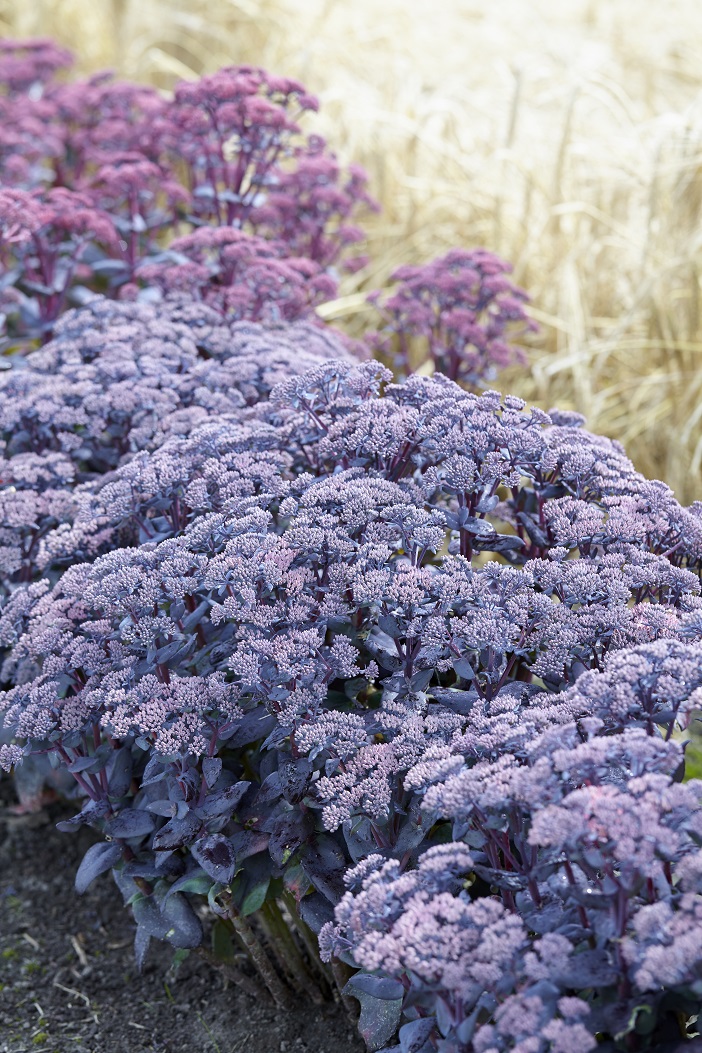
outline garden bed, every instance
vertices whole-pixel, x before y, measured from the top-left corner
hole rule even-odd
[[[69,813],[64,806],[52,805],[36,814],[17,816],[10,811],[9,786],[3,782],[0,803],[0,908],[3,920],[0,929],[0,1053],[22,1053],[39,1050],[61,1053],[254,1053],[359,1053],[364,1048],[342,1011],[335,1006],[319,1008],[301,1004],[289,1014],[250,999],[194,957],[184,961],[176,975],[169,971],[173,951],[163,945],[153,944],[141,976],[137,973],[133,953],[133,923],[123,908],[109,876],[96,881],[83,897],[75,897],[73,875],[92,837],[86,827],[71,837],[56,830],[55,823]]]

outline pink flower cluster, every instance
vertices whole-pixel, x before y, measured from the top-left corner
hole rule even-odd
[[[523,351],[507,342],[506,336],[539,328],[527,316],[524,305],[529,297],[507,277],[510,266],[494,254],[482,249],[467,250],[456,248],[424,266],[401,266],[390,276],[399,285],[391,294],[375,292],[368,298],[380,309],[384,326],[370,338],[377,349],[388,355],[397,371],[406,375],[428,360],[452,380],[483,387],[508,365],[526,362]]]
[[[0,180],[3,268],[2,303],[6,316],[6,345],[11,347],[49,338],[60,311],[97,293],[133,295],[153,277],[157,287],[184,290],[239,318],[255,300],[254,318],[270,313],[289,321],[335,293],[336,281],[329,271],[363,235],[353,220],[359,211],[377,207],[368,194],[366,177],[356,165],[346,173],[318,135],[306,136],[297,122],[318,105],[299,83],[250,67],[228,67],[194,82],[180,83],[170,99],[152,89],[115,80],[108,74],[97,74],[84,81],[62,82],[55,76],[71,63],[71,56],[49,41],[3,41],[0,56]],[[255,264],[244,288],[233,272],[248,260]]]

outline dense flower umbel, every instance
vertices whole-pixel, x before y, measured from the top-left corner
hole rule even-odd
[[[18,582],[31,581],[41,572],[54,574],[72,560],[92,558],[105,548],[132,542],[138,526],[143,540],[163,536],[163,501],[171,497],[170,523],[179,531],[199,509],[218,508],[236,491],[233,477],[246,472],[247,452],[254,458],[259,447],[273,464],[285,463],[277,433],[266,432],[266,407],[271,389],[293,373],[325,358],[350,359],[334,332],[309,323],[275,327],[243,322],[229,324],[210,308],[188,301],[159,307],[95,298],[85,309],[66,313],[57,324],[54,339],[8,372],[0,374],[0,432],[5,456],[0,461],[0,502],[3,512],[0,534],[0,596]],[[193,440],[166,444],[153,463],[138,458],[101,493],[103,475],[145,449],[156,449],[169,437],[184,436],[214,417],[218,424],[193,433]],[[208,489],[217,495],[214,506],[209,504]]]
[[[187,191],[168,170],[136,151],[112,155],[107,162],[99,167],[86,192],[109,213],[121,237],[120,247],[125,266],[121,269],[105,264],[102,271],[111,270],[120,283],[135,280],[137,266],[158,255],[160,248],[158,240],[183,217],[190,199]]]
[[[649,656],[648,649],[615,653],[612,672],[589,674],[600,689],[599,706],[583,695],[581,714],[575,722],[572,696],[563,708],[556,694],[540,712],[538,695],[529,704],[491,707],[492,727],[455,735],[450,747],[429,746],[426,757],[404,779],[405,788],[426,789],[421,812],[430,831],[448,820],[455,843],[421,853],[417,870],[403,872],[396,859],[369,856],[358,877],[349,873],[350,889],[319,937],[323,954],[340,953],[364,969],[401,980],[398,995],[405,1007],[436,1015],[440,1049],[595,1049],[595,1033],[628,1036],[626,1048],[666,1048],[663,1037],[677,1028],[667,1013],[690,1012],[700,995],[701,943],[691,937],[699,912],[699,844],[702,837],[701,783],[676,784],[669,775],[683,762],[681,746],[634,727],[612,733],[607,703],[618,691],[616,662],[620,659],[640,668],[639,691],[657,657],[662,687],[666,660],[685,669],[688,704],[693,707],[702,682],[702,662],[698,648],[666,644]],[[517,941],[507,964],[500,958],[498,907],[514,922]],[[487,902],[496,913],[483,921],[487,954],[471,934],[468,911]],[[656,1022],[653,1041],[636,1022],[639,1013]],[[432,876],[435,852],[442,851],[441,886]],[[470,954],[459,950],[461,939],[475,940]],[[446,896],[452,871],[463,876]],[[489,885],[498,892],[500,902],[484,898]],[[503,1026],[511,1012],[520,1029]],[[536,1016],[520,1016],[531,1003]],[[689,873],[692,880],[688,891],[681,878]],[[478,1025],[494,1012],[494,1024]],[[478,959],[474,978],[465,974]],[[673,716],[660,711],[661,723]]]
[[[0,179],[7,202],[0,202],[0,212],[20,211],[21,227],[4,222],[2,291],[11,344],[45,339],[68,300],[81,303],[94,292],[114,294],[135,280],[138,270],[211,301],[237,317],[298,317],[301,309],[335,295],[335,279],[326,271],[343,260],[364,235],[354,220],[360,211],[378,208],[366,191],[367,177],[357,165],[344,170],[319,136],[304,136],[297,121],[318,105],[299,83],[250,67],[230,67],[194,82],[180,83],[170,99],[150,88],[117,81],[105,72],[71,84],[54,81],[54,74],[71,63],[71,56],[49,41],[3,41],[0,56]],[[252,241],[248,257],[256,256],[257,278],[244,283],[235,265],[249,264],[233,241],[248,233],[272,242],[269,249]],[[258,311],[245,310],[253,294],[259,299]],[[347,260],[349,270],[364,264],[362,257]],[[162,256],[175,234],[174,255]]]
[[[86,250],[92,244],[110,250],[117,249],[118,235],[109,215],[95,208],[89,197],[58,186],[40,195],[20,190],[0,189],[0,260],[4,273],[13,280],[3,290],[1,305],[7,315],[20,315],[14,329],[31,337],[48,338],[59,315],[66,308],[69,289]]]
[[[272,76],[262,69],[250,66],[228,67],[194,82],[183,82],[176,87],[173,106],[173,149],[188,165],[189,188],[197,201],[196,211],[206,217],[214,214],[217,224],[229,225],[244,218],[266,186],[280,159],[290,155],[301,132],[296,120],[307,111],[318,109],[317,100],[306,92],[301,83],[285,78]]]
[[[221,415],[264,401],[275,384],[296,370],[325,357],[350,358],[346,349],[334,335],[309,325],[269,328],[249,323],[228,324],[217,313],[191,301],[158,307],[95,298],[87,307],[63,316],[50,345],[27,356],[21,365],[0,375],[4,399],[0,411],[0,430],[9,454],[59,450],[71,457],[85,473],[100,472],[119,463],[122,457],[153,444],[153,433],[180,433],[176,422],[178,411],[198,406],[203,421],[211,408]],[[194,421],[190,417],[182,431],[188,431]]]
[[[294,170],[279,172],[268,190],[264,201],[252,209],[250,221],[256,229],[287,244],[292,252],[326,266],[337,263],[348,247],[364,240],[363,230],[348,221],[361,206],[375,212],[379,206],[366,192],[367,178],[360,166],[351,165],[347,173],[343,173],[336,159],[326,151],[324,142],[319,136],[309,138],[305,151],[298,154]],[[366,264],[366,256],[343,260],[344,269],[354,270]]]
[[[306,112],[318,109],[318,102],[295,80],[270,75],[260,68],[243,66],[224,69],[193,83],[181,83],[176,89],[164,142],[176,165],[186,163],[186,182],[193,199],[193,211],[198,220],[260,232],[288,243],[294,256],[303,256],[323,266],[336,262],[345,249],[362,238],[360,230],[348,221],[360,206],[377,208],[366,190],[366,175],[356,166],[346,176],[319,136],[304,137],[297,122]]]
[[[371,294],[370,300],[380,308],[386,325],[374,336],[378,349],[392,355],[393,363],[401,374],[410,373],[428,359],[436,369],[454,380],[480,388],[507,365],[525,361],[523,352],[505,341],[509,329],[517,332],[537,328],[529,319],[523,306],[528,296],[505,276],[511,268],[500,258],[483,249],[454,249],[425,266],[403,266],[395,271],[391,278],[400,284],[392,294],[383,298],[380,292]]]
[[[73,63],[73,57],[71,53],[48,38],[37,38],[22,41],[6,39],[0,41],[0,84],[7,95],[12,96],[28,92],[39,95],[43,87],[53,79],[58,71],[70,68]]]
[[[332,298],[336,292],[336,283],[311,258],[291,258],[286,243],[266,240],[232,227],[201,227],[191,234],[173,241],[164,261],[142,266],[137,270],[137,277],[167,294],[185,294],[195,300],[204,302],[231,320],[295,321],[310,315],[314,306]]]

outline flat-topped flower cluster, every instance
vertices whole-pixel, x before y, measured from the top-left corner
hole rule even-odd
[[[72,137],[57,144],[52,163],[92,180],[92,149],[112,158],[126,126],[140,129],[129,150],[165,143],[187,166],[193,229],[168,251],[189,255],[144,262],[145,280],[166,293],[161,301],[93,295],[82,308],[51,317],[50,341],[16,356],[0,380],[0,641],[6,738],[0,764],[20,774],[46,758],[69,782],[76,813],[63,827],[87,824],[104,837],[88,850],[75,879],[79,891],[109,869],[134,915],[139,962],[153,937],[211,958],[250,990],[253,976],[233,950],[237,938],[273,999],[284,1004],[293,991],[321,1001],[336,987],[360,1003],[360,1027],[369,1049],[413,1053],[585,1053],[590,1050],[692,1050],[702,990],[702,782],[684,780],[685,750],[676,737],[702,703],[702,505],[683,508],[664,484],[643,479],[617,443],[589,434],[576,414],[545,413],[493,391],[469,392],[443,374],[395,377],[380,361],[359,361],[342,337],[313,318],[314,284],[350,239],[335,223],[347,220],[334,178],[324,210],[315,193],[328,158],[315,140],[278,172],[282,137],[295,134],[288,107],[313,108],[301,88],[254,70],[227,71],[176,91],[177,126],[147,90],[91,81],[85,117],[69,87],[46,87],[62,54],[48,44],[0,52],[5,97],[59,106]],[[437,367],[471,383],[505,359],[504,326],[527,318],[498,261],[482,252],[451,254],[420,277],[412,268],[397,275],[402,290],[384,305],[389,343],[399,340],[400,373],[413,365],[404,337],[427,339]],[[317,272],[276,253],[285,241]],[[44,153],[15,176],[19,190]],[[183,283],[172,268],[192,268]]]

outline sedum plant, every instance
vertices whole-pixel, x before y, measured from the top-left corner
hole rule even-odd
[[[507,365],[527,363],[522,350],[507,342],[507,336],[521,334],[538,328],[525,312],[526,293],[507,278],[511,266],[488,250],[455,248],[430,263],[420,266],[404,265],[393,272],[390,279],[398,284],[390,294],[378,290],[369,296],[369,301],[379,308],[384,327],[369,336],[376,349],[388,356],[399,375],[407,375],[426,362],[450,379],[475,387],[485,387]]]
[[[271,388],[297,370],[326,358],[351,359],[337,335],[307,321],[282,327],[241,321],[228,323],[217,312],[189,298],[155,306],[96,298],[82,310],[66,312],[57,325],[53,341],[25,357],[21,367],[0,374],[0,437],[2,453],[0,483],[3,523],[0,533],[0,596],[10,594],[17,584],[33,581],[42,573],[54,576],[72,560],[84,559],[136,535],[124,531],[141,519],[116,516],[114,493],[139,492],[146,464],[137,456],[216,417],[215,435],[228,421],[242,433],[236,448],[245,452],[258,421],[263,431]],[[187,478],[196,447],[201,460],[218,456],[214,438],[180,446],[174,459],[172,443],[163,448],[170,453],[172,480]],[[178,495],[173,523],[188,522],[191,514],[184,495]],[[103,494],[101,486],[120,465],[128,466]],[[141,529],[144,538],[158,534],[148,527],[146,511]],[[272,450],[277,440],[263,435],[261,442]],[[104,513],[96,513],[100,502],[109,500]],[[182,457],[182,466],[172,477],[173,465]],[[160,467],[155,469],[160,481],[166,479]],[[161,491],[153,499],[165,500]]]
[[[399,378],[317,320],[313,308],[335,291],[335,269],[358,238],[352,213],[370,203],[360,171],[343,172],[318,138],[305,138],[297,121],[317,105],[299,84],[252,67],[230,68],[177,89],[172,98],[100,75],[81,85],[54,79],[69,59],[47,41],[1,47],[0,226],[10,368],[0,375],[0,711],[3,721],[0,768],[14,772],[23,804],[35,804],[48,778],[74,809],[61,828],[91,827],[96,835],[75,876],[78,894],[109,871],[135,921],[135,954],[141,967],[153,938],[200,956],[258,998],[343,1001],[371,1050],[387,1053],[571,1053],[697,1049],[696,1021],[702,996],[702,782],[685,779],[685,732],[702,700],[702,504],[683,508],[664,484],[641,477],[618,444],[588,433],[578,415],[530,409],[521,399],[478,388],[517,354],[505,339],[531,323],[505,263],[484,250],[455,250],[426,267],[401,269],[395,293],[379,300],[387,328],[368,342],[394,358]],[[434,376],[412,375],[420,347],[435,367]]]
[[[698,952],[664,984],[654,984],[645,964],[687,928],[698,894],[692,875],[701,833],[698,783],[679,784],[684,751],[670,733],[687,723],[700,694],[699,518],[659,488],[649,520],[643,510],[651,489],[617,448],[497,394],[469,395],[447,379],[414,378],[398,386],[380,365],[331,360],[278,384],[268,420],[203,425],[187,440],[172,439],[127,464],[96,492],[101,524],[138,529],[137,542],[67,568],[52,587],[44,581],[6,623],[9,688],[2,706],[17,743],[3,747],[6,767],[29,755],[47,755],[74,775],[79,810],[67,828],[86,822],[109,838],[90,849],[78,874],[78,888],[109,868],[135,915],[139,961],[153,938],[165,938],[182,950],[203,948],[202,905],[209,904],[225,965],[235,939],[245,944],[261,981],[281,1004],[300,989],[319,997],[335,982],[361,1003],[360,1027],[371,1049],[385,1048],[399,1027],[400,1049],[519,1049],[510,1021],[516,1013],[528,1044],[538,1034],[543,1048],[593,1049],[597,1036],[615,1048],[669,1048],[695,1003]],[[637,502],[642,520],[639,541],[606,531],[609,504],[615,510]],[[571,539],[559,516],[566,494],[593,512],[590,534]],[[304,952],[311,931],[320,933],[322,957],[335,966],[329,975]]]
[[[305,135],[298,121],[319,106],[300,84],[253,67],[229,67],[194,82],[180,83],[170,98],[146,87],[114,80],[110,74],[98,73],[86,80],[65,82],[57,78],[73,58],[49,41],[5,41],[0,56],[0,248],[4,273],[0,290],[6,325],[5,348],[14,351],[47,340],[60,313],[98,293],[117,296],[155,280],[155,288],[183,289],[239,318],[268,316],[290,320],[335,294],[337,267],[359,268],[365,258],[348,254],[364,236],[356,221],[357,213],[378,208],[367,192],[367,177],[357,165],[345,172],[319,135]],[[251,265],[257,273],[247,283],[240,274]]]
[[[292,321],[311,316],[315,306],[334,297],[337,289],[335,281],[312,260],[304,257],[291,257],[285,244],[248,234],[235,227],[200,227],[191,234],[174,240],[161,262],[141,266],[136,274],[150,286],[158,288],[166,298],[184,294],[209,306],[230,320]]]
[[[11,189],[0,189],[0,256],[3,270],[2,291],[3,323],[9,322],[14,328],[46,339],[50,336],[56,321],[66,306],[70,287],[90,246],[115,249],[118,241],[117,232],[108,214],[95,209],[87,196],[59,187],[42,193]]]

